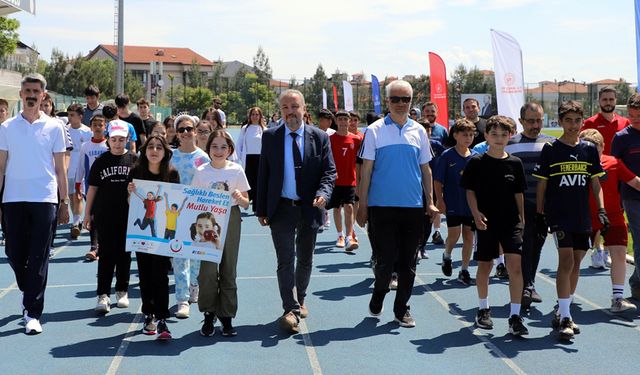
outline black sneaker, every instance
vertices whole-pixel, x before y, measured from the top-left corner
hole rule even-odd
[[[212,313],[206,312],[205,311],[204,316],[203,324],[200,330],[201,335],[208,337],[213,336],[215,333],[215,328],[214,326],[216,319],[215,315]]]
[[[541,297],[533,287],[531,291],[531,296],[532,302],[536,303],[540,303],[542,302],[542,298]]]
[[[480,328],[487,329],[493,329],[493,322],[491,318],[491,310],[489,309],[479,309],[475,320],[476,325]]]
[[[219,319],[222,325],[222,336],[227,337],[237,336],[237,332],[235,329],[232,324],[232,318],[230,317],[220,317]]]
[[[371,316],[376,317],[380,316],[382,313],[384,308],[383,305],[384,298],[384,294],[379,294],[375,292],[372,295],[369,305],[369,312]]]
[[[458,277],[458,281],[459,281],[465,285],[468,286],[472,285],[473,281],[468,270],[461,270],[459,273]]]
[[[443,252],[442,264],[441,268],[444,275],[447,276],[451,276],[452,274],[452,259],[450,258],[446,259],[444,253]]]
[[[441,235],[439,231],[435,231],[432,237],[432,243],[436,245],[443,245],[444,243],[444,242]]]
[[[509,276],[508,273],[507,269],[504,263],[501,263],[497,265],[496,270],[495,277],[502,279],[508,279]]]
[[[158,321],[157,330],[158,335],[157,338],[159,340],[169,340],[172,338],[171,333],[167,327],[165,319],[162,319]]]
[[[554,311],[554,316],[551,323],[553,329],[559,329],[561,325],[561,323],[560,314],[557,305]],[[580,334],[581,331],[579,326],[573,322],[570,318],[571,324],[571,326],[574,334]],[[567,319],[569,318],[564,318]]]
[[[404,315],[400,317],[396,316],[395,315],[394,321],[398,323],[401,327],[412,328],[416,326],[416,324],[415,320],[411,316],[409,307],[407,307],[407,309]]]
[[[560,323],[558,328],[560,337],[561,339],[568,340],[574,337],[573,322],[569,317],[565,317]]]
[[[156,333],[157,327],[155,323],[154,322],[154,318],[152,314],[145,316],[145,318],[143,328],[143,333],[146,335],[155,335]]]
[[[523,311],[527,311],[530,309],[532,301],[532,296],[531,298],[532,293],[531,289],[525,288],[523,291],[521,302],[521,307]]]
[[[509,325],[509,333],[516,336],[528,335],[528,330],[524,324],[523,325],[523,320],[521,316],[517,315],[512,315],[509,319],[508,321]]]

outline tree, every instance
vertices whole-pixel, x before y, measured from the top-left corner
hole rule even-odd
[[[44,76],[47,81],[47,88],[52,91],[63,93],[64,87],[64,78],[67,73],[67,68],[69,64],[68,60],[69,60],[68,56],[65,56],[63,52],[57,48],[53,48],[51,55],[51,60],[44,70]]]
[[[327,82],[327,77],[322,65],[319,63],[315,73],[311,79],[309,86],[309,97],[305,99],[307,107],[310,112],[315,113],[321,109],[322,109],[322,89],[326,89],[329,96],[329,92]]]
[[[622,78],[620,78],[618,83],[614,86],[617,92],[616,99],[617,97],[617,103],[615,104],[622,105],[626,105],[627,102],[629,98],[633,93],[631,89],[630,84],[627,82]]]
[[[19,35],[16,30],[19,28],[20,24],[17,20],[4,17],[0,17],[0,58],[3,58],[13,53],[15,50],[19,41]]]
[[[253,66],[254,72],[257,76],[259,82],[266,83],[272,78],[272,70],[269,63],[269,59],[260,45],[256,54],[253,59]]]
[[[228,82],[227,78],[223,77],[224,69],[224,65],[223,61],[219,58],[218,60],[214,62],[213,72],[212,76],[208,81],[207,87],[216,95],[220,94],[223,88],[225,83],[228,87]]]
[[[179,86],[177,90],[176,101],[176,112],[181,112],[185,111],[199,116],[202,112],[210,106],[213,99],[213,93],[206,87],[188,87]]]
[[[194,59],[191,64],[189,71],[187,73],[187,83],[191,88],[199,87],[203,86],[203,79],[202,74],[200,71],[200,66],[198,62]]]

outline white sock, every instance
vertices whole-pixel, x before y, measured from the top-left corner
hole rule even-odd
[[[80,215],[73,215],[73,224],[77,226],[80,222]]]
[[[504,264],[505,262],[504,254],[500,255],[499,254],[498,260],[499,265],[500,263]]]
[[[342,231],[338,232],[338,235],[344,237],[344,233],[345,232]]]
[[[574,302],[574,296],[572,293],[569,298],[571,304],[572,303]]]
[[[489,309],[489,305],[488,296],[487,298],[481,299],[479,299],[479,309]]]
[[[559,311],[561,319],[565,318],[566,317],[571,318],[570,310],[571,298],[558,298]]]
[[[350,235],[349,235],[345,237],[346,241],[351,241],[352,240],[352,236]]]
[[[443,253],[443,258],[446,259],[451,259],[451,253],[447,254],[447,253],[445,250]]]
[[[615,300],[624,298],[623,297],[624,289],[624,285],[620,285],[614,284],[612,285],[613,291],[613,299]]]
[[[510,314],[509,316],[517,315],[520,316],[521,304],[510,303]]]

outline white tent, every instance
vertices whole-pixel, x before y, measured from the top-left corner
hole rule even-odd
[[[35,14],[36,5],[34,0],[0,0],[0,16],[5,16],[12,13],[20,11],[25,11],[30,13]]]

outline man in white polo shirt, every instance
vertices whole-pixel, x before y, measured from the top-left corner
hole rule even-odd
[[[412,87],[407,81],[397,80],[386,86],[386,98],[390,114],[370,125],[367,129],[359,155],[363,159],[359,192],[360,202],[357,218],[358,225],[364,226],[368,221],[368,232],[373,251],[375,281],[373,294],[369,306],[371,316],[381,316],[384,297],[389,291],[389,285],[394,267],[398,275],[398,283],[393,312],[397,323],[403,327],[415,327],[415,321],[410,314],[408,304],[414,283],[418,248],[423,232],[425,208],[430,215],[437,213],[437,208],[433,205],[432,194],[432,177],[429,162],[432,156],[428,136],[423,126],[408,118],[412,97]],[[426,199],[423,203],[423,192]]]
[[[49,252],[53,226],[58,208],[58,221],[61,225],[69,221],[66,167],[64,162],[65,152],[65,132],[64,125],[41,112],[39,108],[45,94],[46,81],[41,74],[29,74],[22,79],[20,95],[24,109],[21,113],[0,125],[0,191],[4,185],[2,201],[6,238],[6,246],[5,250],[9,263],[14,271],[19,289],[23,294],[22,303],[26,334],[37,334],[43,332],[39,321],[43,310],[45,289],[47,280]],[[62,199],[59,203],[58,196]]]

